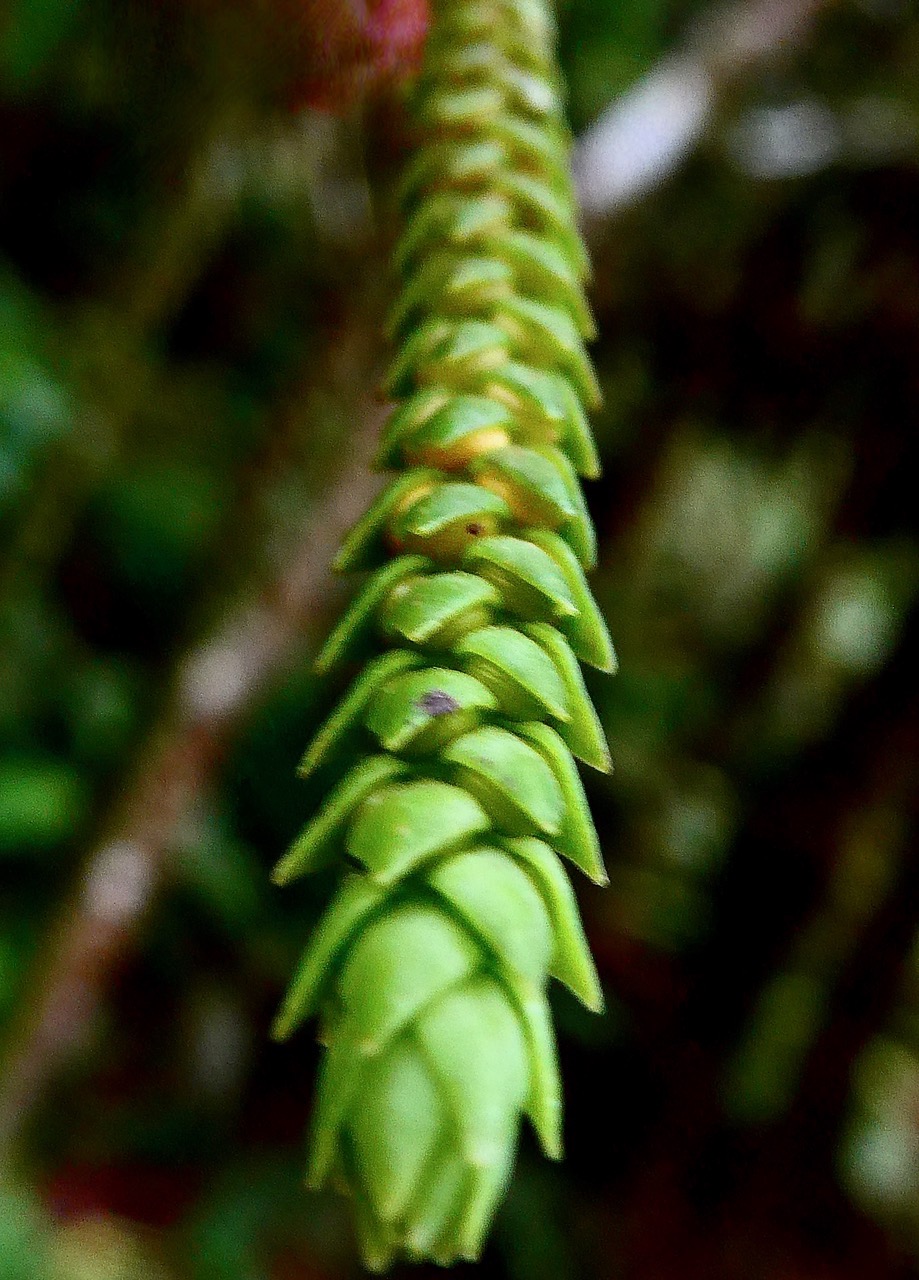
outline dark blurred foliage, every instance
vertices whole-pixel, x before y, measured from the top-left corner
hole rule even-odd
[[[179,742],[212,762],[153,868],[105,841],[152,794],[141,786],[190,649],[265,593],[335,484],[347,486],[354,439],[381,366],[392,185],[408,138],[398,87],[377,88],[339,118],[290,107],[319,76],[308,6],[179,1],[8,0],[0,16],[0,1008],[4,1032],[0,1081],[0,1279],[10,1280],[301,1280],[357,1274],[345,1209],[300,1187],[315,1056],[308,1034],[283,1049],[269,1044],[266,1027],[328,886],[273,892],[266,875],[315,802],[293,768],[331,692],[315,686],[309,662],[341,596],[316,600],[282,662],[217,743],[188,733]],[[605,407],[596,424],[606,471],[589,495],[603,546],[595,585],[620,648],[621,674],[592,682],[618,765],[613,779],[588,779],[613,886],[580,894],[610,1004],[600,1020],[557,998],[568,1106],[566,1163],[548,1167],[528,1142],[481,1274],[515,1280],[875,1280],[914,1275],[919,1254],[919,864],[914,857],[919,741],[916,653],[919,297],[919,16],[909,0],[850,0],[826,6],[801,40],[723,80],[709,127],[691,156],[635,201],[591,225]],[[572,0],[561,10],[562,51],[576,130],[695,37],[710,14],[700,0]],[[47,966],[80,915],[120,928],[118,947],[85,974]],[[197,676],[218,704],[235,677],[217,662]],[[89,996],[54,1019],[60,980]],[[29,1015],[45,1002],[47,1015],[38,1036]]]

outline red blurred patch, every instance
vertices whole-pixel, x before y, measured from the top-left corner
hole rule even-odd
[[[119,1217],[157,1229],[164,1229],[175,1225],[201,1192],[202,1172],[194,1167],[184,1170],[127,1164],[65,1165],[56,1171],[45,1189],[45,1202],[53,1216],[65,1222],[112,1216]]]
[[[354,105],[365,93],[410,77],[419,66],[429,22],[428,0],[282,0],[300,54],[291,95],[291,107],[308,106],[330,112],[342,112]]]

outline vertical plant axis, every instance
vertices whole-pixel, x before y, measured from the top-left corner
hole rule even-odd
[[[584,686],[580,662],[612,672],[614,651],[584,575],[595,559],[595,538],[577,477],[597,475],[597,457],[585,413],[600,397],[585,345],[593,326],[583,290],[588,262],[576,228],[552,14],[545,0],[440,0],[414,98],[418,142],[401,189],[406,223],[394,257],[401,284],[388,324],[397,352],[386,386],[396,404],[380,444],[379,463],[398,474],[348,537],[336,561],[339,568],[370,575],[318,658],[321,672],[359,661],[364,668],[312,742],[300,772],[319,775],[326,800],[274,872],[279,884],[338,859],[347,870],[308,947],[275,1025],[280,1038],[317,1014],[325,1047],[312,1133],[309,1182],[338,1185],[352,1197],[364,1260],[382,1270],[395,1258],[475,1259],[511,1173],[522,1115],[528,1116],[548,1157],[561,1155],[561,1091],[546,986],[552,975],[593,1010],[601,1008],[601,991],[561,856],[601,884],[606,876],[575,758],[601,771],[610,768],[604,735]]]

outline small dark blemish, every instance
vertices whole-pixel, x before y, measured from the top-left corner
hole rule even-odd
[[[483,526],[477,522],[471,522],[466,525],[466,532],[473,536],[480,536],[484,531]]]
[[[458,709],[459,705],[458,701],[446,692],[437,690],[432,690],[419,700],[418,705],[423,712],[432,717],[448,714]]]

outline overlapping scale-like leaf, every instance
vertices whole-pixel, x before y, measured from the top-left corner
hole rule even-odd
[[[616,662],[607,630],[584,576],[596,559],[596,539],[577,477],[597,475],[598,460],[585,412],[600,395],[584,345],[594,327],[583,289],[589,265],[576,229],[549,0],[439,0],[415,98],[419,145],[400,186],[406,221],[394,255],[399,280],[388,325],[398,349],[385,385],[396,401],[380,446],[377,463],[398,473],[341,547],[337,568],[368,572],[366,583],[325,644],[317,664],[322,673],[365,663],[307,751],[300,770],[315,775],[326,798],[274,872],[279,884],[338,859],[348,868],[307,948],[276,1022],[279,1037],[318,1014],[325,1048],[312,1131],[309,1182],[332,1182],[351,1193],[365,1262],[381,1269],[398,1255],[447,1262],[476,1256],[512,1169],[521,1117],[529,1117],[548,1156],[561,1153],[561,1093],[546,986],[553,975],[594,1011],[603,1001],[563,858],[601,884],[605,870],[575,758],[603,772],[611,767],[604,735],[584,682],[580,661],[611,672]]]

